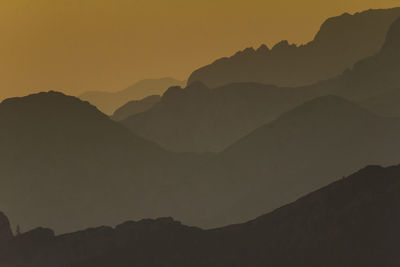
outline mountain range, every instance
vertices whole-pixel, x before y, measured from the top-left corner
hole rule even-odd
[[[313,40],[307,44],[298,46],[287,41],[282,41],[270,49],[264,44],[256,50],[248,48],[235,54],[231,57],[218,59],[213,63],[194,71],[188,79],[188,84],[196,81],[200,81],[212,88],[235,82],[253,82],[293,87],[302,86],[333,78],[352,66],[358,61],[377,53],[383,45],[388,28],[400,15],[400,8],[392,9],[370,10],[352,15],[346,13],[337,17],[330,18],[324,22]]]
[[[55,92],[36,94],[20,98],[7,99],[0,104],[0,148],[0,208],[10,216],[14,225],[19,223],[25,230],[35,225],[52,225],[60,232],[71,231],[103,221],[110,224],[125,219],[128,214],[133,214],[139,217],[146,216],[139,211],[151,210],[152,192],[178,180],[181,172],[202,162],[201,158],[195,155],[189,156],[178,155],[164,150],[156,144],[134,135],[129,130],[102,113],[93,106],[76,98]]]
[[[318,91],[311,89],[300,90],[289,88],[279,88],[275,86],[248,83],[244,84],[232,84],[215,89],[210,89],[200,82],[194,82],[185,88],[175,87],[170,88],[163,94],[161,101],[146,111],[131,116],[121,121],[127,127],[134,133],[157,143],[169,150],[180,152],[219,152],[260,126],[271,121],[284,112],[318,95]]]
[[[370,166],[303,197],[292,203],[245,223],[209,230],[204,230],[183,225],[171,218],[162,218],[154,220],[129,221],[114,227],[100,227],[58,236],[50,229],[40,228],[15,236],[10,235],[9,221],[0,213],[0,233],[7,233],[0,236],[0,264],[5,267],[97,267],[116,266],[120,267],[137,266],[192,266],[196,267],[215,266],[268,266],[297,267],[301,266],[352,267],[378,266],[387,267],[397,266],[400,262],[397,245],[400,234],[399,228],[400,218],[399,209],[400,197],[400,166],[386,167]]]
[[[192,181],[180,189],[174,188],[169,198],[181,196],[180,206],[174,204],[169,213],[191,225],[199,225],[205,227],[216,227],[234,222],[242,222],[295,200],[300,196],[324,186],[339,177],[370,164],[390,165],[396,164],[400,156],[400,143],[398,139],[400,132],[400,118],[388,118],[379,116],[353,103],[336,96],[324,96],[305,103],[282,115],[276,120],[259,128],[216,155],[214,159],[189,175],[186,180]],[[191,202],[183,201],[190,196]],[[174,215],[175,210],[179,211],[178,215]]]
[[[344,175],[369,164],[389,165],[398,163],[399,151],[400,118],[386,117],[385,112],[369,103],[375,98],[380,99],[379,107],[395,106],[392,96],[386,97],[400,87],[399,69],[400,55],[400,18],[390,27],[384,44],[378,54],[357,62],[353,68],[334,78],[308,86],[293,88],[251,83],[235,83],[211,89],[201,82],[192,82],[184,89],[178,86],[170,88],[146,110],[124,119],[119,124],[87,102],[55,92],[42,93],[19,98],[7,99],[0,104],[0,147],[0,177],[6,177],[0,180],[0,208],[10,216],[13,225],[20,224],[26,230],[36,225],[51,226],[58,232],[65,232],[102,222],[113,225],[121,220],[171,215],[188,224],[207,228],[245,221],[283,205]],[[143,100],[132,104],[137,107],[143,104]]]
[[[159,95],[165,92],[169,87],[174,86],[181,86],[186,83],[172,78],[166,77],[167,78],[153,79],[148,79],[139,81],[130,87],[125,89],[121,91],[114,92],[92,91],[86,92],[79,96],[82,100],[86,100],[97,107],[106,114],[110,115],[114,113],[116,109],[129,102],[133,100],[139,100],[151,95]]]
[[[271,122],[283,113],[311,99],[325,95],[336,95],[354,101],[383,115],[396,115],[397,105],[393,98],[400,87],[400,32],[400,18],[389,27],[384,44],[377,54],[363,59],[357,62],[354,67],[333,78],[307,86],[293,88],[289,87],[280,87],[255,83],[232,83],[211,90],[201,82],[193,82],[184,89],[176,87],[171,88],[163,95],[161,102],[144,112],[127,117],[122,123],[136,134],[147,138],[172,151],[185,152],[219,152],[264,124]]]

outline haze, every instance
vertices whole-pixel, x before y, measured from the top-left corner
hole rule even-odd
[[[107,0],[1,0],[0,8],[0,99],[50,89],[58,90],[71,94],[77,94],[89,90],[102,90],[113,91],[122,89],[141,79],[171,76],[183,80],[196,68],[205,65],[222,56],[228,56],[240,49],[265,43],[270,46],[283,39],[287,39],[291,42],[304,43],[312,39],[321,24],[326,18],[347,12],[352,13],[372,8],[386,8],[398,6],[400,1],[392,0],[338,0],[332,1],[310,0],[290,0],[282,1],[250,0],[246,1],[216,0],[191,1],[179,0]]]

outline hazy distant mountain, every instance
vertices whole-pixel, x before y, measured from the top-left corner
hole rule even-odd
[[[327,94],[338,95],[348,99],[356,101],[375,111],[380,108],[364,102],[368,99],[380,98],[382,102],[387,92],[400,88],[400,19],[394,22],[391,26],[382,49],[375,55],[358,61],[353,68],[334,78],[308,86],[293,88],[278,87],[253,83],[233,83],[211,90],[200,82],[194,82],[185,89],[175,87],[168,90],[164,95],[159,103],[147,111],[125,119],[123,123],[135,133],[158,143],[168,149],[175,151],[203,152],[208,151],[218,152],[262,125],[275,119],[284,112],[310,99]],[[391,95],[385,99],[393,101],[381,104],[383,109],[398,108]],[[382,112],[383,115],[392,115],[393,111]]]
[[[154,106],[156,104],[160,102],[161,98],[159,95],[153,95],[144,98],[140,100],[134,100],[127,103],[121,107],[116,110],[112,116],[112,119],[119,121],[123,120],[129,117],[148,110]]]
[[[400,16],[400,8],[381,10],[370,10],[352,15],[346,13],[340,16],[328,19],[321,27],[314,40],[305,45],[297,46],[284,41],[276,44],[271,50],[264,45],[256,50],[249,48],[239,52],[229,58],[222,58],[209,65],[194,71],[188,80],[189,84],[194,81],[201,81],[211,88],[235,82],[254,82],[270,84],[281,86],[300,86],[331,78],[338,75],[358,61],[366,57],[373,55],[378,52],[384,43],[386,34],[391,23]]]
[[[377,113],[385,116],[394,117],[400,117],[400,89],[396,89],[384,93],[380,95],[374,96],[360,103],[363,105],[363,106]]]
[[[145,112],[129,117],[121,122],[135,133],[156,142],[169,150],[183,152],[215,152],[220,151],[260,126],[274,119],[282,113],[289,110],[295,106],[304,102],[320,94],[312,89],[304,89],[279,88],[272,86],[251,83],[243,84],[232,84],[211,90],[198,81],[185,88],[172,87],[162,96],[161,102]]]
[[[353,68],[348,70],[340,76],[334,79],[314,85],[312,88],[319,90],[324,90],[351,99],[359,101],[364,101],[372,97],[378,96],[399,88],[400,88],[400,17],[391,26],[387,34],[386,40],[381,50],[375,55],[364,59],[356,63]]]
[[[79,96],[80,99],[86,100],[97,107],[103,112],[110,115],[118,108],[130,101],[135,100],[139,100],[151,95],[159,95],[164,93],[169,87],[174,86],[182,86],[186,83],[172,78],[161,78],[159,79],[148,79],[140,81],[128,88],[124,90],[116,92],[105,92],[97,91],[87,92]]]
[[[400,132],[400,119],[380,117],[345,100],[335,96],[325,96],[310,101],[284,114],[275,121],[259,128],[218,155],[216,159],[193,174],[188,180],[192,181],[184,191],[190,191],[192,201],[187,204],[182,201],[182,219],[187,223],[210,227],[248,220],[258,214],[272,210],[333,181],[331,180],[369,164],[378,164],[387,165],[397,163],[400,156],[400,143],[398,139]]]
[[[55,237],[51,230],[40,228],[13,238],[0,252],[0,264],[5,267],[105,267],[152,266],[181,267],[192,266],[196,267],[217,266],[271,266],[294,267],[304,266],[349,267],[382,266],[386,267],[397,266],[400,261],[397,244],[400,237],[399,225],[400,221],[400,166],[386,168],[370,166],[348,177],[333,183],[300,199],[295,202],[246,223],[207,231],[182,225],[170,218],[123,223],[114,229],[110,227],[101,227]]]
[[[20,224],[23,229],[38,225],[50,225],[61,231],[76,229],[103,221],[111,224],[133,215],[138,217],[153,216],[151,206],[154,191],[159,192],[164,186],[178,182],[181,171],[192,167],[191,162],[202,163],[199,158],[194,159],[190,156],[181,156],[165,151],[157,145],[134,135],[126,128],[108,117],[89,104],[78,99],[55,92],[48,92],[17,98],[8,99],[0,104],[0,186],[0,209],[5,211],[12,219],[14,224]]]

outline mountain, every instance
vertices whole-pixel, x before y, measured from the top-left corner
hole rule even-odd
[[[186,179],[192,182],[180,190],[191,196],[191,203],[181,202],[181,206],[174,206],[175,210],[181,209],[178,214],[180,219],[191,225],[198,225],[209,228],[237,222],[243,222],[259,214],[267,212],[292,201],[305,194],[332,182],[335,177],[342,176],[366,165],[373,164],[389,165],[397,162],[400,156],[400,145],[398,138],[400,131],[400,119],[380,117],[348,101],[336,96],[324,96],[310,101],[282,115],[276,120],[259,128],[223,151],[213,160]]]
[[[283,113],[313,98],[325,95],[337,95],[358,103],[379,113],[379,107],[374,107],[374,103],[363,103],[369,100],[382,97],[380,106],[384,109],[388,109],[392,105],[395,112],[397,106],[390,92],[400,87],[400,47],[399,42],[400,18],[389,27],[385,42],[379,52],[373,56],[358,61],[352,69],[348,69],[344,73],[333,78],[311,85],[293,88],[287,87],[280,87],[255,83],[233,83],[210,90],[203,82],[193,82],[185,89],[174,87],[169,89],[163,96],[160,102],[145,112],[128,117],[121,122],[136,134],[147,138],[170,150],[181,152],[219,152],[226,148],[233,143],[264,124],[271,122]],[[387,115],[393,115],[388,111],[380,114]],[[379,14],[385,14],[385,11],[375,11]]]
[[[353,68],[346,71],[341,75],[334,79],[319,83],[312,86],[315,90],[324,90],[343,97],[361,102],[373,97],[381,95],[394,90],[400,88],[400,77],[398,74],[400,71],[400,17],[391,25],[387,34],[386,40],[380,51],[375,55],[364,59],[356,63]]]
[[[153,141],[172,151],[183,152],[219,152],[228,146],[262,125],[273,120],[282,113],[289,110],[295,106],[304,102],[320,94],[312,89],[304,89],[280,88],[273,86],[252,83],[242,84],[232,84],[212,90],[200,82],[195,82],[184,89],[177,87],[169,88],[162,97],[160,102],[144,112],[127,118],[121,122],[136,134]]]
[[[248,48],[228,58],[222,58],[211,64],[194,71],[188,79],[188,84],[196,81],[200,81],[212,88],[235,82],[253,82],[278,85],[279,86],[302,86],[337,76],[358,61],[366,57],[376,54],[382,46],[389,26],[400,16],[400,8],[379,10],[370,10],[352,15],[346,13],[337,17],[330,18],[324,22],[313,40],[307,44],[298,46],[284,41],[277,44],[271,49],[264,45],[256,50]]]
[[[148,96],[153,95],[159,95],[165,92],[169,87],[174,86],[181,86],[185,84],[185,82],[170,78],[166,78],[141,80],[130,87],[121,91],[115,92],[92,91],[81,94],[79,98],[86,100],[97,107],[106,114],[112,114],[118,108],[130,101],[142,99]]]
[[[127,103],[121,107],[119,108],[113,113],[112,118],[113,120],[120,121],[125,119],[129,117],[148,110],[154,106],[156,104],[160,102],[161,98],[159,95],[152,95],[139,100],[134,100]]]
[[[382,94],[371,97],[366,100],[361,102],[362,105],[367,108],[375,112],[384,116],[395,117],[400,117],[400,89],[396,89],[386,92],[382,93]]]
[[[36,225],[50,225],[60,232],[70,231],[94,224],[99,221],[113,224],[133,215],[137,218],[157,215],[156,208],[152,209],[152,198],[167,185],[177,183],[182,172],[201,162],[200,157],[170,153],[151,142],[136,136],[119,123],[115,122],[88,103],[73,97],[54,92],[48,92],[17,98],[7,99],[0,104],[0,148],[0,208],[8,214],[12,220],[13,225],[20,224],[22,229],[28,229]]]
[[[114,228],[108,227],[100,227],[55,237],[51,230],[40,228],[13,238],[6,247],[0,250],[0,264],[5,267],[45,267],[49,266],[72,267],[99,267],[113,266],[117,267],[138,266],[192,266],[196,267],[215,266],[266,266],[297,267],[301,266],[352,267],[379,266],[388,267],[397,266],[400,261],[397,245],[400,234],[399,228],[400,218],[400,166],[384,168],[376,166],[370,166],[303,197],[296,201],[246,223],[206,231],[196,228],[185,226],[170,218],[123,223]]]
[[[11,232],[10,224],[8,219],[4,214],[0,212],[0,248],[1,248],[9,242],[13,237],[12,230]]]

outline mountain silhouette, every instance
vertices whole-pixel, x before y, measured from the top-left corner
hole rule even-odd
[[[112,116],[112,119],[119,121],[123,120],[129,117],[148,110],[156,104],[160,102],[161,98],[159,95],[153,95],[144,98],[140,100],[134,100],[127,103],[121,107],[116,110]]]
[[[366,100],[362,101],[361,104],[365,107],[375,112],[384,116],[395,117],[400,117],[400,89],[397,89],[389,91],[382,93],[382,94],[371,97]]]
[[[161,98],[161,102],[144,112],[127,118],[121,122],[136,134],[158,143],[167,149],[180,152],[219,152],[255,129],[274,119],[282,113],[318,95],[313,89],[304,89],[278,88],[274,86],[250,83],[244,84],[232,84],[211,90],[200,82],[194,82],[184,89],[177,87],[169,88]]]
[[[10,216],[14,224],[21,224],[22,229],[28,229],[35,225],[52,225],[59,233],[91,225],[102,220],[112,224],[133,215],[139,217],[150,216],[153,194],[167,184],[177,182],[182,171],[202,161],[197,157],[181,156],[168,152],[151,142],[136,136],[123,126],[112,120],[93,106],[74,97],[55,92],[36,94],[20,98],[7,99],[0,104],[0,123],[2,130],[0,134],[0,178],[0,208]]]
[[[170,89],[165,93],[160,102],[145,112],[128,117],[121,122],[136,134],[153,141],[170,150],[181,152],[219,152],[257,128],[276,119],[281,114],[308,100],[325,95],[336,95],[356,102],[378,113],[382,109],[381,115],[396,115],[396,103],[391,93],[400,88],[400,47],[399,42],[400,18],[389,27],[386,39],[380,51],[376,54],[358,61],[354,67],[335,77],[312,85],[292,88],[288,87],[279,87],[254,83],[233,83],[210,90],[203,82],[194,82],[184,89],[176,87]],[[199,88],[200,91],[192,92],[191,88]],[[375,98],[379,99],[377,104],[367,102],[373,102]],[[391,106],[394,112],[387,111]]]
[[[369,166],[349,176],[307,195],[292,203],[245,223],[207,231],[183,225],[171,218],[162,218],[155,220],[129,221],[114,228],[108,227],[93,228],[78,232],[57,236],[49,229],[39,228],[13,238],[6,247],[0,249],[0,264],[5,267],[48,267],[52,266],[71,267],[99,267],[114,266],[118,267],[137,266],[200,266],[275,266],[290,267],[307,266],[348,267],[381,266],[397,266],[400,260],[396,245],[400,236],[399,225],[400,166],[387,167]]]
[[[212,88],[235,82],[253,82],[278,85],[279,86],[302,86],[335,77],[361,59],[376,54],[383,45],[387,31],[392,22],[400,16],[400,7],[391,9],[370,10],[352,15],[346,13],[337,17],[330,18],[324,22],[313,40],[307,44],[298,46],[284,41],[280,42],[270,49],[264,45],[257,49],[249,48],[239,52],[229,58],[222,58],[207,66],[201,68],[193,72],[188,80],[188,85],[194,81],[201,81]]]
[[[342,176],[370,164],[394,165],[400,156],[400,144],[397,140],[400,133],[400,119],[381,117],[348,101],[336,96],[325,96],[310,101],[282,115],[276,120],[259,128],[217,155],[215,159],[195,172],[188,179],[193,182],[179,191],[186,192],[191,196],[192,201],[187,204],[183,202],[179,216],[185,223],[199,225],[206,227],[215,227],[234,222],[243,222],[259,214],[267,212],[292,201],[305,194],[332,182],[335,177]]]
[[[141,80],[130,87],[121,91],[115,92],[92,91],[81,94],[79,98],[86,100],[100,109],[104,113],[109,115],[113,114],[115,110],[130,101],[135,100],[139,100],[151,95],[159,95],[165,92],[169,87],[178,85],[179,86],[183,85],[185,82],[170,78],[166,78]]]
[[[400,78],[398,74],[400,70],[400,18],[398,18],[390,27],[384,44],[381,50],[375,55],[364,59],[356,63],[353,68],[346,71],[341,75],[333,79],[311,86],[320,90],[325,90],[337,95],[339,95],[349,99],[360,101],[364,101],[372,97],[377,96],[396,89],[400,88]]]

